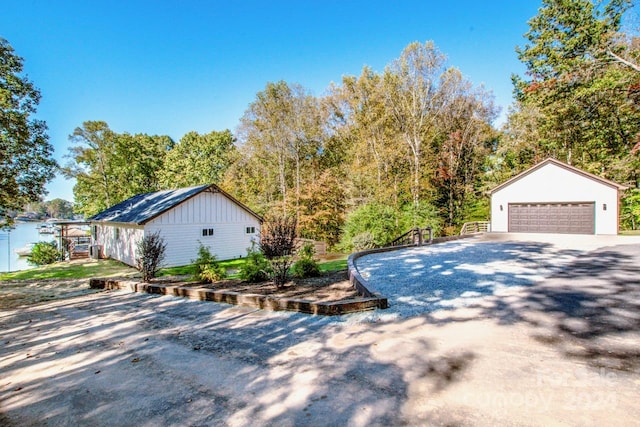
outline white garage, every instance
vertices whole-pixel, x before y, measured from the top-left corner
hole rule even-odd
[[[491,193],[491,232],[561,233],[568,234],[617,234],[619,223],[619,202],[620,192],[626,187],[581,170],[551,158],[549,158],[493,189]]]

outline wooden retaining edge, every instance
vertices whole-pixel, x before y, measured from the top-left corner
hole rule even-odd
[[[416,245],[399,245],[401,246],[396,246],[377,248],[362,251],[351,254],[347,260],[348,274],[350,283],[357,289],[359,293],[366,297],[375,298],[384,298],[386,305],[379,308],[388,308],[388,303],[386,298],[374,287],[361,276],[355,265],[355,261],[359,258],[366,255],[393,251],[401,249],[416,247]],[[433,239],[428,243],[422,245],[425,246],[450,241],[463,239],[475,236],[476,235],[452,235]]]
[[[104,279],[90,279],[90,287],[94,289],[125,290],[136,292],[183,297],[196,300],[224,303],[275,311],[283,310],[320,315],[339,315],[388,307],[387,299],[383,297],[375,297],[367,296],[363,299],[355,299],[327,302],[317,302],[306,300],[279,298],[256,294],[248,294],[197,287],[153,284],[131,281]]]

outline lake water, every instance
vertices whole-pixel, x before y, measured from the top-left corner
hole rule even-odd
[[[39,234],[37,228],[43,223],[31,222],[26,223],[19,223],[15,224],[15,228],[8,233],[5,231],[0,231],[0,272],[13,271],[34,268],[26,262],[26,257],[19,257],[14,250],[24,247],[28,243],[33,243],[41,241],[55,241],[54,235],[48,234]]]

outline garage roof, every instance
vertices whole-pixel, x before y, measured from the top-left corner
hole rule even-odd
[[[587,172],[562,162],[550,157],[508,180],[491,190],[489,194],[492,194],[499,190],[532,173],[541,168],[551,164],[558,166],[572,172],[614,188],[621,190],[626,190],[628,187],[622,185]]]

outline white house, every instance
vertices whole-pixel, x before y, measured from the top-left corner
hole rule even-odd
[[[617,234],[619,227],[619,202],[620,192],[627,188],[554,159],[549,158],[500,185],[491,191],[491,231],[498,232],[566,233],[573,234]]]
[[[201,186],[154,192],[135,196],[89,218],[94,244],[101,246],[101,255],[134,266],[136,262],[135,252],[137,243],[145,236],[158,231],[166,243],[165,266],[178,266],[190,264],[196,258],[200,242],[209,249],[219,260],[231,259],[245,256],[248,248],[259,238],[260,228],[262,221],[261,217],[215,185],[201,185]]]

